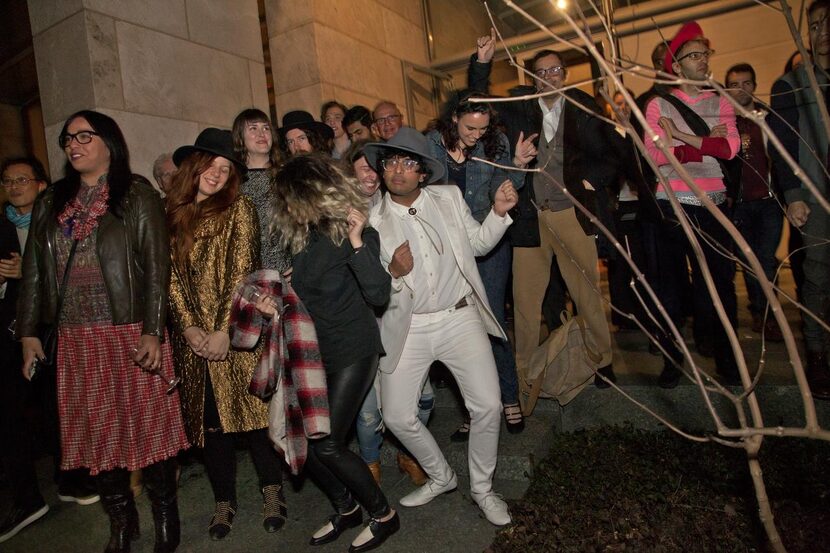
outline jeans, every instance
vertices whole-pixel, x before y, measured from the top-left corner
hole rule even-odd
[[[718,373],[729,374],[737,370],[736,362],[724,328],[716,315],[713,303],[706,286],[690,244],[667,200],[658,200],[658,204],[666,217],[661,223],[656,236],[660,285],[657,291],[660,300],[674,324],[680,329],[684,319],[683,309],[685,290],[684,283],[688,277],[687,256],[692,265],[692,284],[697,305],[695,317],[711,321],[715,361]],[[734,282],[735,265],[733,261],[712,248],[704,239],[698,238],[718,294],[733,329],[737,323],[737,304]],[[707,238],[732,250],[731,239],[728,233],[704,207],[681,204],[693,227],[698,227]],[[660,340],[669,355],[665,362],[674,359],[682,363],[680,352],[672,337],[665,333]],[[721,211],[725,211],[725,204],[721,204]]]
[[[775,254],[781,238],[783,221],[783,211],[774,198],[737,203],[733,218],[736,226],[748,243],[750,248],[758,258],[767,279],[773,282],[778,264]],[[749,303],[749,309],[752,314],[762,316],[766,308],[767,302],[759,283],[746,269],[744,275]],[[744,259],[739,250],[737,253]]]
[[[356,433],[361,456],[366,463],[378,462],[380,458],[380,451],[383,441],[383,425],[382,416],[379,408],[376,388],[372,385],[365,397],[356,421]],[[418,417],[425,426],[427,424],[434,406],[434,395],[428,378],[424,384],[418,406]]]
[[[367,511],[371,517],[378,519],[388,514],[390,509],[387,499],[377,485],[364,461],[347,446],[348,436],[362,403],[359,398],[364,398],[372,386],[378,365],[378,354],[373,354],[350,365],[326,372],[331,428],[330,435],[310,442],[307,463],[308,470],[339,513],[349,512],[353,507],[355,498]]]
[[[478,268],[492,312],[502,328],[506,329],[505,297],[512,264],[512,252],[509,242],[505,237],[486,255],[476,259]],[[493,354],[498,372],[501,399],[503,404],[513,404],[518,402],[518,381],[515,360],[510,342],[499,337],[489,336]]]

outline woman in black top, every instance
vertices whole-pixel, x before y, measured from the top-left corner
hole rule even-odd
[[[358,525],[363,521],[359,503],[367,510],[372,520],[351,544],[350,551],[363,551],[376,547],[399,528],[399,520],[362,459],[347,447],[346,441],[363,399],[373,382],[382,348],[378,326],[371,306],[381,307],[389,300],[391,281],[379,260],[379,236],[375,230],[365,227],[367,221],[365,203],[354,180],[348,178],[326,156],[312,154],[293,158],[277,173],[272,228],[280,228],[282,242],[292,254],[293,286],[314,320],[326,373],[331,425],[331,435],[310,444],[307,466],[335,507],[336,513],[311,539],[311,545],[318,545],[335,540],[344,529]]]

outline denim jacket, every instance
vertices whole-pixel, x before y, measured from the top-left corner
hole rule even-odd
[[[464,198],[474,218],[479,222],[483,222],[492,207],[494,195],[500,185],[509,178],[517,190],[524,185],[525,173],[521,171],[507,171],[479,161],[469,161],[466,165],[466,190],[464,194]],[[426,134],[430,155],[446,166],[448,162],[449,155],[440,134],[436,129]],[[513,166],[508,139],[503,133],[499,131],[498,138],[502,146],[502,153],[493,161],[501,165]],[[485,158],[483,142],[479,141],[473,149],[471,157]]]

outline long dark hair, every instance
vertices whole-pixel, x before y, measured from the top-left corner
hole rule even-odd
[[[62,143],[66,135],[69,124],[75,119],[84,118],[89,124],[92,130],[96,132],[109,151],[110,161],[107,173],[107,181],[109,188],[108,210],[116,216],[120,216],[123,200],[132,182],[133,176],[130,168],[129,153],[124,137],[118,125],[112,118],[99,112],[88,110],[81,110],[68,117],[59,135],[59,144],[63,150]],[[63,182],[55,188],[54,195],[53,212],[56,217],[62,212],[67,203],[77,195],[81,184],[80,174],[67,159],[64,170],[65,177]]]
[[[447,149],[452,150],[457,146],[461,147],[466,159],[472,154],[472,149],[466,148],[460,141],[458,130],[458,122],[465,114],[476,113],[489,115],[489,124],[487,130],[478,141],[483,144],[485,156],[488,160],[492,161],[502,154],[504,149],[499,137],[497,114],[490,104],[485,102],[470,102],[471,98],[483,98],[487,96],[474,92],[461,93],[456,103],[451,103],[440,118],[436,122],[435,128],[440,134]]]

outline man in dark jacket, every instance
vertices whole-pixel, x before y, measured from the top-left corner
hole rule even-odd
[[[768,118],[770,127],[803,172],[812,180],[820,194],[827,198],[830,184],[827,174],[829,138],[819,112],[819,102],[827,103],[830,63],[830,0],[814,0],[807,9],[809,33],[816,79],[824,94],[817,95],[809,83],[805,64],[776,80],[771,91],[771,113]],[[816,194],[805,186],[775,148],[769,148],[774,172],[787,204],[787,218],[802,232],[805,246],[804,279],[801,294],[804,306],[822,321],[830,321],[830,246],[827,241],[830,236],[830,215],[821,205]],[[802,313],[807,365],[807,374],[813,396],[819,399],[830,400],[830,365],[827,358],[830,353],[830,335],[814,317]]]
[[[539,98],[498,104],[497,108],[513,151],[516,167],[544,167],[544,173],[528,173],[528,180],[520,195],[517,217],[510,235],[514,247],[513,276],[514,312],[518,374],[526,374],[530,357],[539,344],[540,314],[554,256],[579,315],[583,317],[589,329],[589,346],[601,356],[597,370],[614,381],[610,332],[599,290],[598,257],[593,225],[564,193],[559,185],[564,185],[574,198],[594,213],[598,204],[608,205],[603,199],[606,188],[616,177],[616,147],[611,136],[614,129],[593,114],[601,113],[593,98],[581,90],[571,89],[557,93],[564,85],[568,72],[559,53],[542,49],[527,64],[535,76],[536,86],[531,92],[548,92],[552,94]],[[493,49],[481,48],[469,68],[469,87],[487,93]],[[527,144],[538,135],[538,144]],[[606,386],[605,382],[598,378],[597,385]]]
[[[35,466],[35,456],[31,425],[25,412],[33,400],[38,402],[47,428],[56,425],[57,410],[54,399],[54,375],[45,376],[33,384],[25,380],[21,372],[23,364],[20,344],[15,341],[10,328],[14,323],[17,311],[18,286],[21,275],[21,257],[26,241],[33,206],[36,196],[46,188],[48,180],[41,163],[33,158],[16,158],[5,161],[0,167],[0,175],[8,200],[0,212],[0,463],[11,486],[12,500],[11,510],[0,523],[0,543],[9,540],[25,527],[44,516],[49,508],[39,490]],[[61,472],[56,470],[56,479],[59,485],[58,493],[60,500],[88,504],[98,501],[98,497],[83,486],[84,479],[88,477],[88,471]],[[45,434],[50,438],[57,435],[57,428],[48,428]],[[58,450],[57,444],[51,444],[52,448]]]

